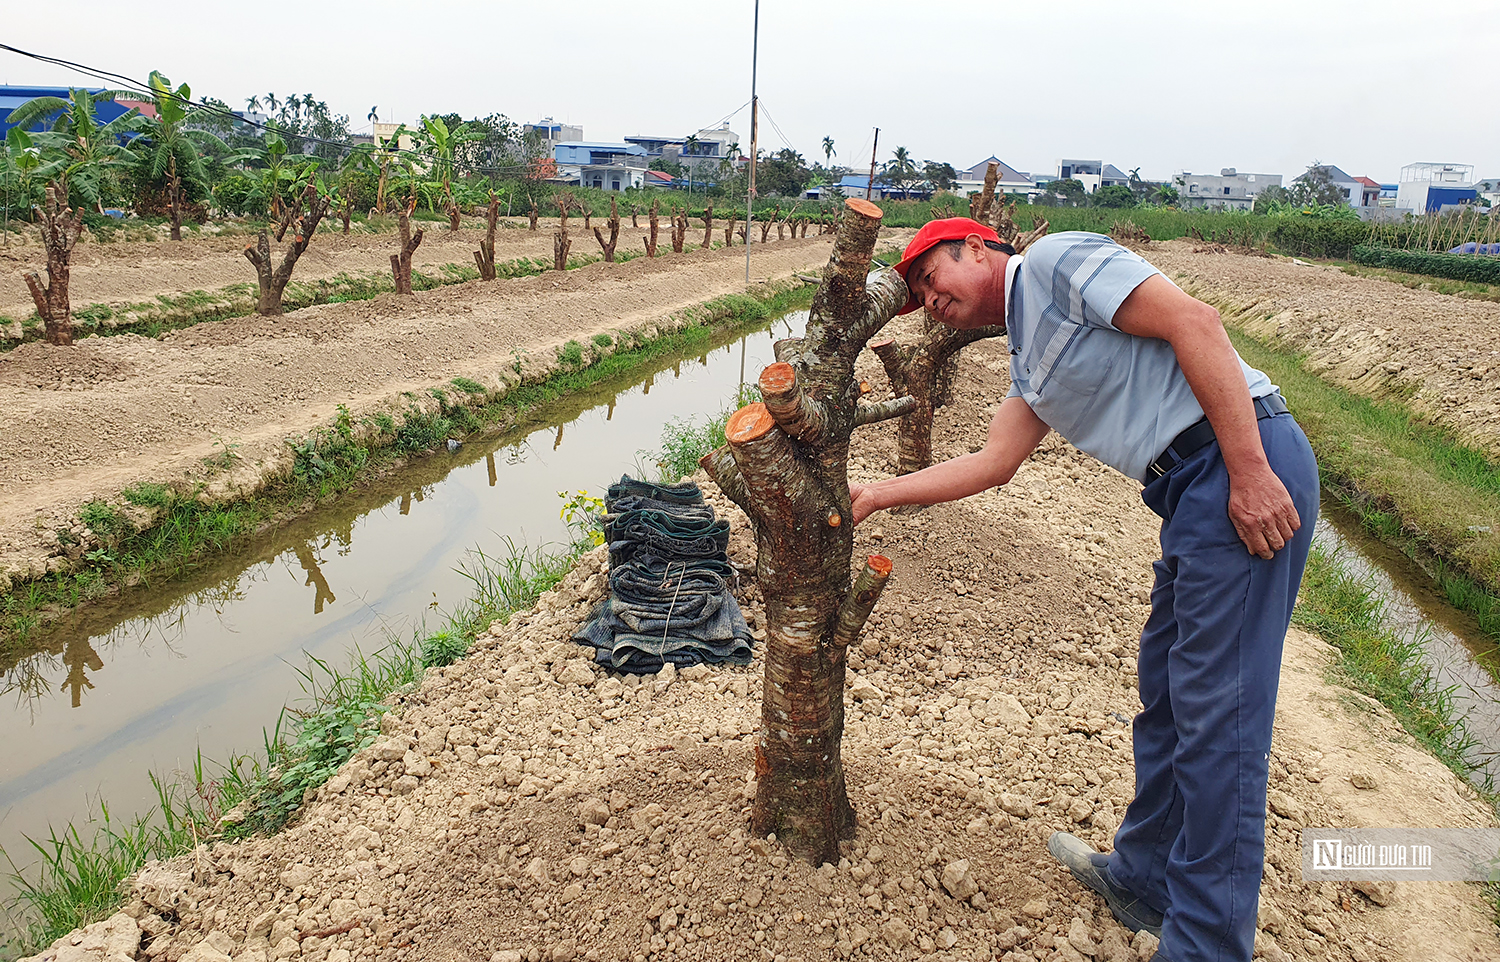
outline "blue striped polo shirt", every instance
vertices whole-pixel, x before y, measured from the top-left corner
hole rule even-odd
[[[1007,265],[1007,325],[1011,356],[1012,396],[1023,398],[1041,420],[1075,446],[1134,479],[1143,479],[1149,465],[1181,431],[1205,416],[1166,340],[1128,335],[1111,324],[1116,309],[1137,286],[1160,271],[1104,235],[1080,232],[1045,235]],[[1267,375],[1239,361],[1251,398],[1275,392]]]

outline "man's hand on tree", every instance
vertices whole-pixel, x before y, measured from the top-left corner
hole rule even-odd
[[[1282,550],[1301,526],[1300,517],[1286,488],[1268,465],[1247,477],[1231,477],[1228,513],[1231,521],[1249,552],[1267,560],[1271,559],[1276,551]]]
[[[853,522],[856,526],[880,507],[876,502],[872,485],[865,485],[850,481],[849,488],[852,506]]]

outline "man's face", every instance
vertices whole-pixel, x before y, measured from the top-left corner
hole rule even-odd
[[[934,247],[912,264],[907,273],[907,283],[913,295],[939,322],[956,329],[963,330],[1003,322],[1002,280],[998,285],[995,280],[998,252],[989,250],[977,236],[971,235],[965,242],[958,260],[953,259],[947,247]]]

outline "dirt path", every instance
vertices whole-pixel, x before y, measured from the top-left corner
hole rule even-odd
[[[213,291],[237,283],[255,284],[254,269],[241,253],[252,238],[242,234],[223,236],[189,234],[183,242],[84,242],[73,253],[70,292],[75,309],[98,303],[117,307],[197,290]],[[341,273],[389,272],[389,256],[397,249],[393,230],[384,234],[352,233],[347,238],[336,231],[321,230],[297,265],[296,280],[304,281],[331,278]],[[416,222],[425,235],[413,258],[414,269],[428,273],[447,263],[470,266],[484,232],[468,217],[459,233],[450,232],[445,222]],[[35,309],[22,277],[26,270],[45,270],[45,253],[36,242],[0,250],[0,315],[16,320],[29,316]],[[525,257],[552,262],[554,218],[543,218],[534,234],[526,229],[524,219],[510,222],[497,232],[496,259],[500,262]],[[599,248],[591,233],[583,233],[581,217],[570,220],[574,255],[598,254]],[[631,228],[628,216],[623,216],[619,250],[640,251],[647,227]]]
[[[1051,437],[1005,488],[908,516],[877,515],[858,529],[856,551],[881,550],[896,562],[896,575],[851,660],[844,755],[860,832],[838,865],[814,870],[746,832],[762,668],[688,670],[625,683],[600,673],[568,639],[604,588],[604,556],[596,551],[532,611],[492,630],[462,663],[434,673],[382,725],[383,737],[334,776],[297,826],[276,837],[213,847],[141,873],[126,911],[80,939],[99,946],[110,933],[126,958],[373,960],[672,960],[869,958],[1134,962],[1151,956],[1150,939],[1132,940],[1045,852],[1046,837],[1062,828],[1107,845],[1133,789],[1129,720],[1136,711],[1134,641],[1145,616],[1156,520],[1139,502],[1139,486]],[[1304,886],[1293,847],[1299,825],[1486,825],[1470,793],[1359,697],[1322,683],[1327,647],[1295,631],[1288,643],[1272,765],[1274,794],[1258,953],[1269,960],[1485,960],[1500,957],[1500,941],[1473,886],[1411,883],[1365,893],[1346,883]],[[939,413],[938,456],[960,453],[983,441],[987,414],[1006,392],[1004,343],[987,342],[966,351],[959,402]],[[857,435],[853,475],[868,480],[894,469],[894,427],[886,423]],[[754,553],[745,517],[711,492],[734,524],[733,559],[749,565]],[[741,599],[754,626],[764,622],[756,591],[748,585]],[[1371,775],[1376,789],[1354,790],[1348,777]],[[863,373],[883,385],[876,364]]]
[[[1411,407],[1456,429],[1474,443],[1500,456],[1500,303],[1411,289],[1391,281],[1349,275],[1331,265],[1299,265],[1288,259],[1226,254],[1194,254],[1192,241],[1173,241],[1144,249],[1141,253],[1188,290],[1244,309],[1246,330],[1308,355],[1311,369],[1333,382],[1370,396],[1409,396]]]
[[[0,575],[37,570],[58,553],[54,529],[75,517],[78,506],[95,497],[111,497],[135,482],[178,480],[224,445],[238,445],[236,477],[251,480],[281,464],[287,454],[283,439],[328,422],[342,403],[357,417],[375,410],[404,409],[401,391],[420,392],[460,375],[496,387],[500,374],[545,356],[565,342],[653,323],[680,309],[744,289],[744,251],[738,247],[608,264],[488,284],[477,281],[402,297],[393,294],[366,301],[315,306],[273,320],[254,316],[201,324],[152,339],[129,335],[85,339],[68,349],[30,342],[0,356]],[[809,237],[757,247],[752,268],[756,279],[781,278],[823,266],[832,238]]]

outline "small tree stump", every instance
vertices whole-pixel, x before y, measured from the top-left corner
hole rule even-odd
[[[44,325],[45,338],[49,344],[64,346],[74,344],[69,293],[71,252],[81,235],[83,227],[80,211],[67,208],[59,199],[60,190],[50,184],[45,190],[45,204],[36,210],[40,219],[41,240],[46,250],[48,282],[44,288],[37,272],[25,272],[24,278]]]
[[[593,232],[603,251],[605,261],[612,264],[615,259],[615,252],[621,228],[621,223],[617,210],[616,198],[610,197],[610,214],[607,224],[609,228],[609,239],[607,243],[598,227],[594,227]]]
[[[565,226],[559,226],[554,236],[554,269],[558,271],[565,271],[567,267],[567,260],[571,244],[568,232]]]
[[[319,197],[314,185],[308,183],[296,206],[298,210],[306,205],[306,213],[302,215],[292,242],[285,251],[280,265],[273,268],[270,245],[266,230],[260,231],[256,245],[246,247],[244,254],[256,268],[259,292],[257,312],[265,316],[280,316],[283,312],[282,301],[285,287],[289,281],[297,261],[305,251],[321,219],[328,213],[331,203],[329,198]]]
[[[655,258],[657,254],[659,222],[658,212],[659,204],[659,199],[653,199],[648,215],[649,227],[649,236],[643,239],[648,257]]]
[[[423,229],[419,228],[413,233],[410,228],[410,215],[416,206],[414,197],[406,209],[398,212],[398,226],[400,246],[399,253],[390,255],[396,294],[413,295],[412,280],[412,255],[420,244],[424,233]]]
[[[709,203],[702,217],[705,230],[702,248],[707,249],[711,247],[712,239],[713,204]]]
[[[495,237],[499,214],[499,205],[498,198],[492,191],[486,214],[486,236],[480,243],[480,250],[473,253],[480,272],[481,280],[496,280],[495,253]]]

